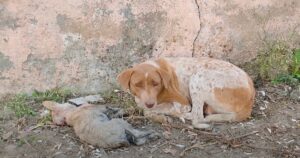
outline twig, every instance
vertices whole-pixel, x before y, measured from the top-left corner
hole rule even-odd
[[[166,145],[170,143],[169,142],[165,142],[163,143],[158,146],[154,147],[154,150],[151,150],[151,154],[152,153],[161,147]]]
[[[127,117],[122,117],[128,120],[142,119],[147,119],[147,117],[143,116],[131,116]]]
[[[270,150],[274,152],[284,153],[286,154],[293,155],[299,157],[300,155],[300,153],[298,153],[286,150],[281,150],[277,148],[264,147],[256,146],[247,144],[243,144],[241,145],[245,146],[255,149]]]
[[[79,142],[83,142],[78,138],[77,138],[67,135],[68,134],[56,133],[64,137],[67,137]]]
[[[233,138],[230,138],[229,141],[233,140],[238,139],[249,136],[250,135],[252,135],[258,133],[258,131],[252,131],[252,132],[241,135]]]
[[[198,134],[211,135],[216,136],[220,136],[220,134],[213,133],[204,131],[196,130],[189,126],[185,125],[181,125],[171,124],[167,124],[170,126],[177,129],[182,129],[187,128]]]
[[[32,126],[28,129],[28,133],[29,132],[38,128],[43,127],[51,127],[51,125],[43,124],[38,124],[34,126]]]
[[[248,136],[251,135],[258,133],[258,131],[253,131],[249,133],[244,134],[236,137],[230,138],[229,139],[224,136],[223,136],[220,134],[216,134],[203,131],[195,130],[194,132],[198,133],[199,135],[199,133],[207,135],[212,136],[213,139],[217,141],[209,144],[200,145],[202,144],[197,143],[193,145],[192,146],[185,149],[181,152],[180,156],[183,157],[186,152],[192,149],[197,148],[203,148],[205,146],[217,144],[219,142],[230,145],[232,145],[232,142],[235,140],[243,138]]]
[[[39,150],[32,146],[28,141],[24,139],[23,141],[29,146],[34,149],[34,150],[39,151]]]
[[[206,146],[217,144],[217,142],[215,142],[208,144],[203,144],[203,145],[198,142],[199,143],[196,143],[193,145],[185,149],[180,153],[180,157],[183,157],[186,152],[192,149],[197,148],[201,149],[202,148]]]

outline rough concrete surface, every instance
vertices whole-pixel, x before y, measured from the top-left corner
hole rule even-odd
[[[93,93],[106,90],[115,84],[116,74],[132,64],[151,57],[168,56],[208,56],[225,59],[239,64],[249,60],[254,57],[264,41],[273,39],[288,40],[288,44],[300,46],[300,27],[300,2],[296,0],[261,0],[235,0],[231,1],[221,0],[162,0],[147,1],[139,0],[135,1],[127,0],[101,1],[67,0],[63,1],[57,0],[48,1],[36,0],[0,0],[0,96],[10,93],[30,92],[34,89],[39,90],[50,89],[56,87],[64,87],[83,93]]]

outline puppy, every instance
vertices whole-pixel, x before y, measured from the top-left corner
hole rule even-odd
[[[76,135],[80,138],[81,141],[100,147],[105,148],[115,148],[123,146],[127,146],[131,144],[140,145],[152,140],[159,138],[158,134],[153,131],[140,131],[134,128],[128,123],[122,119],[118,118],[114,118],[110,119],[108,113],[112,113],[115,115],[117,115],[116,111],[111,112],[111,110],[104,106],[98,106],[89,104],[85,104],[78,107],[68,103],[63,104],[59,104],[55,102],[49,101],[42,102],[45,107],[51,110],[52,118],[54,124],[61,125],[69,125],[73,127]]]
[[[172,58],[163,58],[155,60],[150,60],[136,65],[131,68],[125,70],[118,75],[117,79],[122,88],[128,91],[135,96],[135,100],[137,105],[149,111],[153,111],[157,113],[167,114],[191,120],[194,127],[199,128],[207,128],[209,122],[240,121],[247,119],[251,114],[255,96],[255,91],[251,78],[242,70],[231,63],[220,60],[203,57],[199,58],[177,57]]]

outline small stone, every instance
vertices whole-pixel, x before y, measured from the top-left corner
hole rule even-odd
[[[69,99],[68,102],[72,104],[76,104],[74,105],[79,106],[83,104],[87,104],[88,103],[85,99],[84,97],[80,97],[80,98]]]
[[[104,99],[99,95],[89,95],[91,96],[87,96],[84,98],[87,102],[92,104],[93,103],[105,102],[104,101]]]
[[[265,91],[258,91],[258,92],[261,96],[265,97],[266,95]]]
[[[182,149],[185,148],[185,145],[179,144],[175,144],[175,146]]]
[[[271,135],[272,131],[270,128],[267,128],[268,131]]]

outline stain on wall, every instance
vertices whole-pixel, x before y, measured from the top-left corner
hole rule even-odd
[[[7,28],[15,30],[18,26],[19,28],[18,22],[18,18],[11,16],[13,15],[9,12],[7,10],[1,3],[0,5],[0,29],[4,29]]]
[[[4,71],[6,71],[13,67],[13,62],[8,58],[10,57],[6,56],[1,52],[0,53],[0,73]]]

